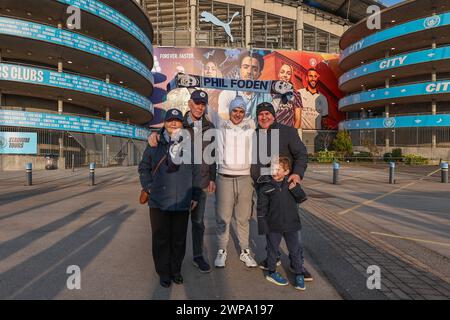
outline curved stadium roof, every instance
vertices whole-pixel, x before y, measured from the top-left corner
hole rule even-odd
[[[367,17],[366,11],[369,6],[374,5],[378,5],[382,9],[386,8],[383,4],[375,0],[296,0],[270,0],[273,2],[279,3],[291,6],[298,6],[302,4],[302,3],[308,6],[313,7],[326,12],[345,19],[348,19],[350,23],[356,23],[361,20]]]

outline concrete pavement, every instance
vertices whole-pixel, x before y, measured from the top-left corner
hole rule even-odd
[[[330,166],[311,165],[304,183],[311,199],[302,207],[305,211],[305,218],[324,239],[322,249],[317,246],[317,241],[304,240],[324,272],[334,278],[333,282],[345,298],[376,298],[381,293],[386,299],[450,299],[450,202],[449,198],[450,184],[440,184],[440,173],[438,167],[426,166],[421,167],[401,166],[397,167],[397,180],[395,185],[388,185],[388,166],[372,165],[343,165],[341,172],[341,180],[339,185],[330,184],[332,174]],[[362,281],[367,278],[367,268],[374,265],[380,267],[382,280],[381,290],[377,291],[364,290],[361,286]],[[329,261],[323,251],[327,245],[331,253],[336,252],[343,265],[330,267]]]
[[[136,167],[96,169],[97,186],[89,187],[88,170],[66,171],[35,171],[34,176],[34,186],[26,187],[23,172],[0,172],[0,298],[5,299],[305,299],[340,299],[340,295],[323,275],[309,255],[306,256],[308,269],[313,273],[315,280],[311,285],[307,284],[307,291],[300,292],[291,287],[277,287],[266,281],[260,268],[248,270],[239,260],[234,242],[230,240],[229,255],[226,269],[214,270],[209,274],[200,274],[192,264],[191,236],[189,231],[186,257],[182,269],[185,280],[184,286],[173,285],[169,290],[161,288],[152,262],[150,224],[147,206],[138,205],[139,186]],[[209,261],[213,262],[216,255],[213,200],[210,196],[207,209],[205,246]],[[68,290],[66,284],[69,275],[65,272],[70,264],[81,267],[81,290]],[[256,235],[256,223],[252,221],[252,246],[259,260],[264,258],[265,239]],[[283,272],[287,274],[288,259],[285,253],[283,259]]]
[[[437,299],[446,300],[450,298],[450,185],[441,184],[437,167],[427,166],[421,167],[401,166],[397,167],[397,184],[388,185],[387,165],[342,165],[339,185],[332,185],[332,166],[311,164],[303,184],[309,196],[301,210],[303,225],[302,233],[307,267],[315,279],[304,292],[297,291],[292,286],[278,287],[266,281],[260,269],[248,269],[238,260],[238,250],[231,240],[228,250],[227,268],[203,275],[191,263],[192,255],[191,238],[189,230],[186,257],[183,265],[184,285],[164,289],[160,287],[154,269],[151,252],[151,238],[148,208],[137,203],[139,186],[136,167],[97,169],[97,186],[89,187],[88,170],[66,171],[37,171],[34,175],[35,186],[25,187],[25,172],[0,172],[0,299],[263,299]],[[208,259],[212,263],[216,253],[214,221],[214,198],[210,197],[207,204],[205,247]],[[255,219],[251,223],[251,245],[258,261],[265,257],[265,239],[257,235]],[[81,267],[81,290],[68,290],[66,284],[69,275],[65,272],[70,264]],[[369,290],[367,285],[369,266],[378,266],[381,272],[381,290]],[[287,268],[289,263],[286,248],[283,243],[281,272],[294,282]]]

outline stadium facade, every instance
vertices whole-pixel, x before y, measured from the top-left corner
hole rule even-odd
[[[35,168],[43,168],[49,161],[61,168],[86,165],[91,162],[103,165],[125,165],[136,164],[140,159],[149,130],[145,126],[153,117],[153,106],[149,98],[153,90],[154,76],[151,71],[153,66],[153,28],[144,9],[135,0],[1,0],[0,6],[0,170],[23,169],[26,163],[31,162]]]
[[[346,29],[350,22],[346,19],[335,14],[327,12],[326,1],[316,1],[316,3],[324,3],[323,10],[305,4],[301,5],[301,1],[234,0],[184,0],[180,1],[164,0],[142,0],[143,5],[148,11],[155,30],[155,45],[167,47],[226,47],[299,50],[338,53],[340,37]],[[214,25],[202,18],[202,12],[209,12],[220,20],[226,22],[231,21],[230,28],[235,41],[230,40],[220,27]],[[335,6],[328,11],[339,8]],[[234,16],[237,11],[238,15]]]
[[[147,11],[154,27],[155,61],[155,70],[164,73],[170,78],[178,71],[200,75],[212,74],[207,69],[208,65],[214,65],[214,69],[225,78],[239,77],[239,56],[256,53],[264,57],[265,64],[257,79],[264,80],[278,79],[282,69],[290,69],[295,90],[301,90],[308,86],[307,71],[311,68],[318,68],[320,73],[319,90],[328,99],[328,122],[325,126],[311,125],[320,108],[314,106],[302,109],[301,122],[300,133],[311,154],[320,148],[321,141],[334,134],[338,124],[344,118],[337,110],[337,103],[342,96],[337,86],[339,42],[341,36],[349,26],[365,17],[368,6],[379,3],[371,0],[357,0],[353,1],[333,0],[297,1],[281,0],[277,1],[259,0],[186,0],[182,1],[164,0],[141,0],[142,4]],[[176,101],[179,106],[187,105],[188,91],[181,91],[168,95],[167,101]],[[151,125],[161,125],[161,111],[168,108],[167,103],[155,105],[155,120]],[[215,109],[218,99],[219,109],[226,110],[220,103],[221,99],[216,97],[217,92],[211,92]]]
[[[374,146],[382,152],[389,152],[394,148],[401,148],[403,153],[418,154],[435,160],[450,159],[450,2],[446,0],[409,0],[381,11],[381,30],[372,30],[367,27],[367,18],[349,28],[343,35],[340,44],[342,50],[340,66],[344,73],[339,80],[339,88],[348,95],[339,101],[339,109],[346,113],[346,121],[341,124],[341,129],[349,130],[354,144],[363,148]]]

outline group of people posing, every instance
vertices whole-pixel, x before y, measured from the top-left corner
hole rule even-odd
[[[140,181],[143,189],[148,195],[152,233],[152,248],[155,267],[162,287],[169,287],[171,283],[182,284],[181,266],[185,255],[188,224],[190,215],[192,224],[193,264],[204,274],[212,270],[204,254],[203,244],[205,227],[204,220],[207,195],[215,193],[215,209],[217,244],[217,252],[214,264],[215,268],[225,268],[231,223],[233,219],[240,250],[240,260],[249,268],[259,267],[267,271],[265,279],[277,285],[288,285],[288,281],[277,271],[277,266],[281,265],[280,242],[284,238],[289,252],[290,269],[295,275],[295,289],[305,290],[305,281],[312,281],[312,275],[305,269],[300,235],[301,223],[297,205],[307,198],[300,185],[307,167],[307,151],[295,128],[277,123],[274,106],[268,102],[259,103],[256,107],[256,121],[248,116],[245,99],[238,95],[228,103],[228,116],[226,120],[208,105],[208,93],[202,90],[195,90],[191,95],[188,112],[184,115],[176,108],[166,111],[163,129],[151,134],[139,168]],[[254,207],[257,211],[258,233],[266,236],[267,258],[258,264],[250,247],[250,223]],[[200,161],[194,159],[198,153],[202,154]],[[211,129],[217,133],[211,138]]]

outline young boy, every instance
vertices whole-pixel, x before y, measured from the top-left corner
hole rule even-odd
[[[301,228],[300,218],[298,212],[298,204],[306,200],[306,196],[303,190],[299,184],[294,187],[290,187],[287,179],[291,171],[291,166],[289,158],[283,156],[279,156],[274,159],[271,170],[272,176],[269,181],[265,182],[259,189],[257,208],[259,234],[265,234],[267,238],[267,261],[268,273],[266,277],[267,280],[281,286],[288,285],[288,282],[280,273],[276,272],[276,262],[282,237],[284,237],[289,253],[291,261],[291,270],[295,275],[295,288],[299,290],[305,290],[304,274],[304,269],[301,258],[301,249],[298,236],[298,232]]]

